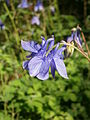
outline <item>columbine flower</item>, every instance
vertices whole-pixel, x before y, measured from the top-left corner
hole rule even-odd
[[[1,20],[0,21],[0,26],[1,30],[5,29],[5,27]]]
[[[42,11],[44,9],[43,6],[42,2],[39,0],[37,0],[37,2],[34,8],[34,10],[35,12],[40,11]]]
[[[82,47],[82,42],[80,34],[80,30],[77,26],[77,28],[73,28],[72,31],[71,36],[67,37],[67,38],[66,42],[74,46],[74,42],[76,42],[79,47]],[[66,48],[64,52],[65,58],[72,56],[74,51],[74,47],[67,45],[66,44]]]
[[[37,16],[33,16],[32,21],[31,19],[31,24],[34,25],[34,24],[39,25],[40,25],[40,21],[38,17]]]
[[[62,52],[65,48],[64,47],[58,50],[58,48],[59,44],[58,43],[56,47],[53,51],[52,49],[48,54],[48,51],[53,47],[54,43],[54,37],[52,38],[50,38],[46,41],[44,37],[42,37],[42,43],[40,45],[37,43],[33,41],[28,42],[22,41],[21,40],[21,44],[23,48],[23,49],[31,52],[31,55],[29,55],[29,60],[25,61],[24,60],[23,68],[29,70],[30,77],[31,76],[35,77],[35,76],[39,79],[44,80],[48,79],[49,75],[49,68],[51,65],[51,72],[54,78],[55,76],[55,70],[57,70],[60,75],[65,78],[69,78],[67,76],[66,70],[62,57],[63,57]],[[47,47],[48,45],[48,49]]]
[[[28,8],[29,6],[28,2],[26,1],[28,0],[22,0],[21,4],[18,5],[18,8]]]

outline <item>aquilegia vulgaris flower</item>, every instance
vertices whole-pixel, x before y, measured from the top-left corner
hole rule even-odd
[[[54,37],[50,38],[46,40],[44,39],[46,38],[42,37],[42,42],[43,43],[39,44],[33,41],[26,41],[28,42],[21,40],[21,44],[23,49],[30,52],[30,55],[27,56],[28,60],[24,61],[23,64],[23,68],[29,71],[30,76],[35,77],[36,77],[41,80],[45,80],[49,78],[49,67],[51,67],[51,72],[53,77],[55,77],[55,70],[57,70],[60,75],[65,78],[68,79],[68,78],[65,65],[63,61],[64,56],[63,56],[62,52],[67,48],[65,47],[64,46],[59,49],[58,50],[59,44],[58,42],[56,46],[53,50],[52,48],[54,45]]]
[[[19,3],[18,8],[28,8],[29,6],[28,2],[26,1],[28,0],[22,0],[20,4]]]
[[[32,21],[31,19],[31,24],[34,25],[34,24],[39,25],[40,25],[40,21],[38,16],[33,16]]]
[[[39,0],[37,0],[37,2],[34,8],[34,10],[35,12],[40,11],[42,11],[44,8],[42,2]]]
[[[77,26],[77,30],[76,28],[73,28],[72,31],[71,36],[67,37],[66,42],[69,43],[74,46],[75,41],[77,45],[82,48],[82,42],[80,34],[80,30]],[[66,48],[64,52],[65,58],[72,56],[72,55],[74,51],[74,47],[72,47],[68,45],[66,45]]]

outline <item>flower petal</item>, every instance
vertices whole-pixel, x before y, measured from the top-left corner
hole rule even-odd
[[[54,61],[56,66],[56,69],[61,76],[67,79],[68,79],[68,78],[65,65],[62,59],[59,59],[59,57],[54,57]]]
[[[21,40],[21,44],[23,49],[27,51],[38,53],[38,51],[35,47],[36,42],[32,41],[29,42],[27,41],[28,42]]]
[[[49,63],[47,58],[45,57],[44,56],[43,60],[39,73],[37,76],[39,79],[44,80],[48,79],[49,75]]]
[[[54,79],[55,77],[55,70],[56,68],[54,60],[52,58],[51,64],[50,62],[51,70],[51,72]]]
[[[24,69],[28,70],[28,66],[29,60],[27,60],[23,62],[23,69]]]
[[[38,16],[33,16],[32,21],[31,19],[31,24],[34,25],[34,24],[39,25],[40,25],[40,21]]]
[[[41,80],[47,80],[49,77],[49,70],[48,72],[44,74],[40,73],[37,75],[37,78]]]
[[[74,39],[75,39],[76,43],[78,43],[81,48],[82,46],[82,42],[80,34],[80,30],[78,28],[77,31],[76,31]]]
[[[54,41],[53,38],[48,47],[48,48],[47,52],[50,48],[52,48],[54,44]]]
[[[32,58],[28,64],[29,72],[30,76],[36,76],[39,72],[40,71],[43,60],[40,58],[42,57],[36,56]]]
[[[41,35],[42,41],[41,46],[43,46],[44,45],[46,41],[44,37],[42,36]]]
[[[21,4],[18,5],[18,8],[28,8],[29,6],[27,0],[22,0]]]

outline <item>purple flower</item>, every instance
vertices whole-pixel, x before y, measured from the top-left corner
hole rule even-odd
[[[81,48],[82,46],[82,42],[80,34],[80,29],[79,28],[75,29],[77,28],[73,28],[72,31],[71,36],[67,37],[66,42],[72,44],[70,45],[74,45],[74,42],[78,43],[76,44],[79,45]],[[74,51],[74,48],[68,45],[66,45],[66,48],[64,52],[65,58],[72,56]]]
[[[76,30],[72,31],[71,36],[67,37],[67,42],[72,43],[70,42],[75,41],[81,48],[82,46],[82,42],[80,34],[80,29],[77,28]]]
[[[39,25],[40,25],[40,21],[38,17],[37,16],[33,16],[32,21],[31,19],[31,24],[34,25],[34,24]]]
[[[58,43],[56,47],[53,51],[52,49],[47,55],[47,52],[53,47],[54,43],[54,37],[50,38],[46,40],[44,39],[46,38],[42,37],[42,43],[40,45],[37,43],[33,41],[28,42],[22,41],[21,40],[21,44],[24,50],[29,51],[32,53],[28,56],[29,60],[24,61],[23,66],[23,68],[29,70],[29,72],[30,76],[35,77],[35,75],[38,79],[43,80],[44,80],[48,79],[49,75],[49,68],[51,65],[51,72],[54,78],[55,76],[55,70],[57,70],[59,74],[63,77],[68,79],[66,69],[63,61],[63,57],[62,52],[63,52],[65,48],[63,47],[60,49],[58,49],[59,44]]]
[[[44,9],[43,6],[42,2],[39,0],[37,0],[37,2],[34,8],[34,10],[35,12],[40,11],[42,11]]]
[[[76,30],[74,39],[79,46],[82,47],[82,42],[80,34],[80,29],[76,28],[78,29]]]
[[[29,6],[28,2],[26,1],[28,0],[22,0],[21,4],[18,5],[18,8],[28,8]]]
[[[1,20],[0,21],[0,26],[1,30],[5,29],[5,27]]]

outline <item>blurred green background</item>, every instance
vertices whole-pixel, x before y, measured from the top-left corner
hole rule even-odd
[[[1,0],[0,3],[0,18],[5,26],[4,30],[0,29],[0,120],[90,120],[90,65],[87,59],[85,58],[79,53],[75,51],[72,57],[64,60],[69,78],[69,80],[64,79],[56,72],[55,80],[53,79],[50,72],[49,79],[45,81],[41,81],[36,78],[30,78],[28,71],[22,69],[22,64],[25,59],[26,61],[26,53],[21,47],[21,42],[20,44],[21,39],[26,40],[34,40],[37,42],[41,43],[41,34],[46,38],[50,37],[54,32],[55,36],[55,43],[59,42],[67,36],[71,34],[71,29],[79,24],[84,32],[88,45],[90,46],[90,1],[88,0],[43,0],[44,11],[36,12],[33,10],[37,0],[28,0],[29,3],[34,3],[29,8],[25,9],[21,9],[16,6],[22,1],[18,0],[10,0],[10,5],[7,6],[5,1]],[[39,16],[40,20],[40,26],[35,25],[31,25],[31,20],[34,15]],[[55,13],[52,13],[51,9],[52,5],[55,9]],[[86,52],[85,44],[83,42],[83,48]]]

